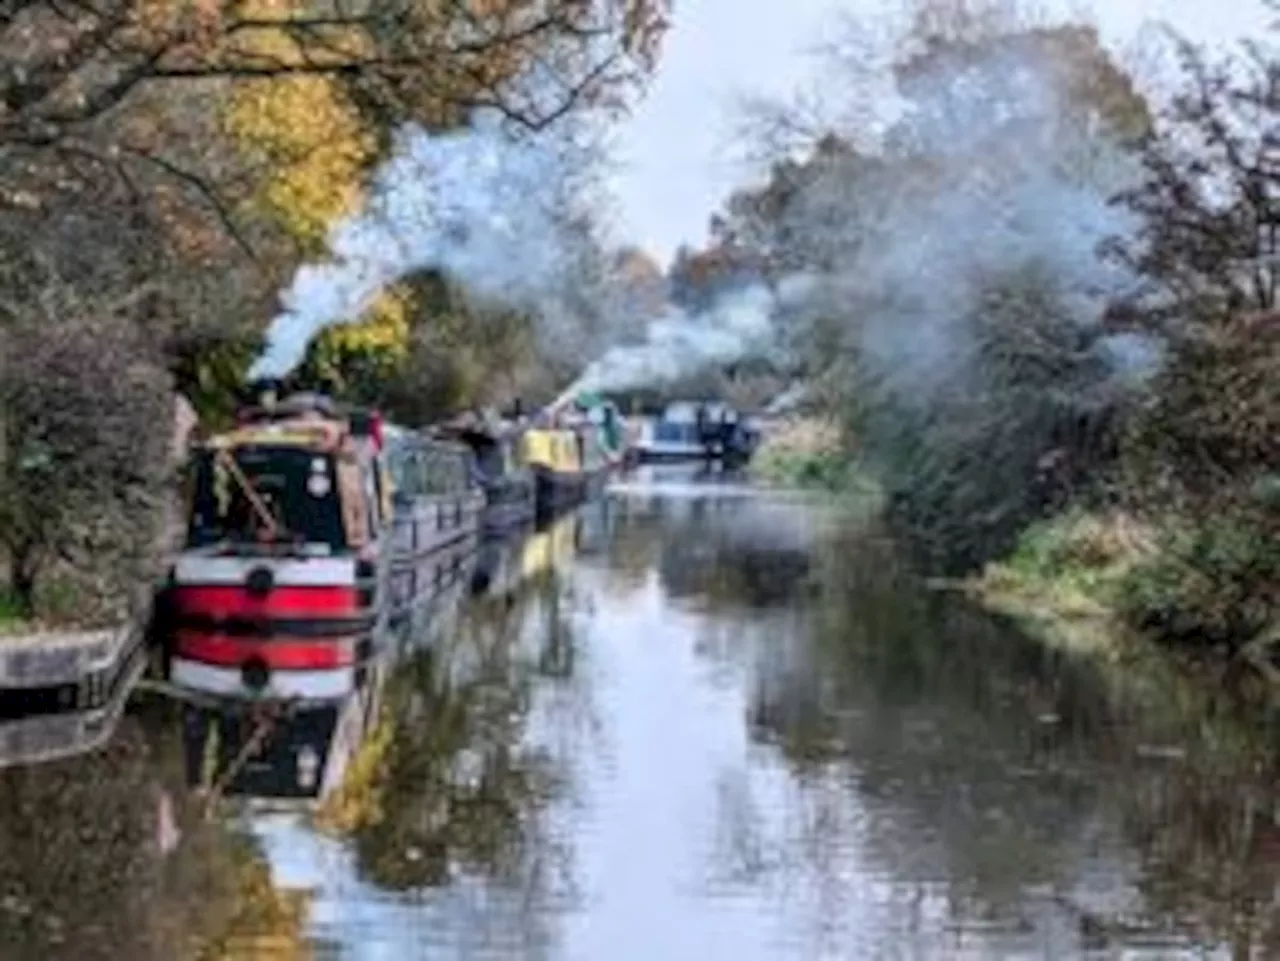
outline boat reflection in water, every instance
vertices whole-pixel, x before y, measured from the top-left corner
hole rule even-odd
[[[250,706],[230,700],[217,707],[188,705],[183,711],[183,739],[189,785],[232,797],[244,797],[287,802],[321,800],[341,783],[352,756],[367,736],[377,717],[378,685],[370,685],[338,703],[288,710],[283,704]]]
[[[578,518],[572,513],[524,537],[470,545],[468,551],[441,552],[434,584],[420,586],[427,596],[412,618],[378,646],[380,654],[367,662],[361,675],[339,697],[289,701],[268,699],[210,698],[188,700],[182,709],[183,739],[188,785],[220,796],[250,801],[255,809],[310,809],[329,815],[325,804],[350,783],[361,752],[376,747],[380,725],[385,726],[384,691],[398,673],[411,672],[425,654],[452,671],[465,663],[453,642],[461,604],[469,597],[512,598],[523,586],[572,559]]]
[[[528,529],[518,538],[486,543],[481,546],[471,577],[471,595],[492,597],[511,596],[524,584],[537,579],[554,570],[565,568],[574,556],[577,533],[581,522],[579,512],[560,515],[553,521]]]
[[[386,677],[400,659],[410,654],[414,648],[434,643],[456,618],[457,607],[465,596],[476,557],[474,540],[438,553],[431,584],[420,585],[425,599],[415,608],[413,617],[392,628],[376,647],[377,652],[338,696],[295,700],[195,697],[184,691],[183,739],[188,785],[221,796],[255,801],[258,808],[314,807],[329,798],[345,781],[353,760],[377,729]]]

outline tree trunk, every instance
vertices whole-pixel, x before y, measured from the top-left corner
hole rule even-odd
[[[0,393],[0,476],[8,477],[12,476],[8,459],[7,438],[7,413],[4,395]],[[0,321],[0,386],[8,382],[8,355],[9,351],[8,332],[4,323]],[[4,532],[0,530],[0,583],[11,578],[13,569],[12,560],[5,546]],[[4,496],[2,486],[0,486],[0,496]]]
[[[11,548],[9,560],[9,575],[8,579],[10,600],[21,617],[29,619],[34,615],[37,578],[37,568],[33,550],[26,548]]]

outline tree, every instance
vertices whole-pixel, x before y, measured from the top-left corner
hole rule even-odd
[[[1125,607],[1134,622],[1165,637],[1242,648],[1264,661],[1274,649],[1280,606],[1280,553],[1275,547],[1280,530],[1280,396],[1274,372],[1280,360],[1280,315],[1277,311],[1277,271],[1280,255],[1280,65],[1274,45],[1250,44],[1235,62],[1212,63],[1185,41],[1179,45],[1186,83],[1142,148],[1145,182],[1121,198],[1141,219],[1137,238],[1114,245],[1122,262],[1136,269],[1146,283],[1125,305],[1136,325],[1158,332],[1165,346],[1164,364],[1128,433],[1125,453],[1133,507],[1159,519],[1165,532],[1159,556],[1140,566],[1129,581]]]
[[[7,4],[0,19],[0,50],[14,67],[0,83],[0,143],[6,148],[67,146],[85,124],[105,117],[150,86],[208,78],[315,76],[337,78],[398,122],[434,106],[440,112],[493,108],[525,127],[544,127],[582,102],[608,100],[650,68],[665,26],[665,8],[640,0],[603,0],[591,3],[464,2],[424,3],[408,0],[317,11],[288,2],[113,0],[77,8],[73,16],[51,0]],[[541,66],[537,78],[520,76],[534,57]],[[275,54],[281,49],[297,49],[299,56]]]
[[[1195,335],[1195,324],[1222,322],[1240,312],[1276,309],[1280,241],[1280,62],[1265,44],[1248,45],[1241,57],[1214,63],[1188,41],[1178,43],[1186,84],[1173,99],[1158,129],[1149,132],[1142,145],[1143,182],[1120,198],[1142,219],[1142,230],[1132,243],[1117,245],[1122,258],[1151,282],[1144,305],[1165,336]]]
[[[718,235],[756,253],[774,278],[806,276],[813,289],[792,319],[811,380],[840,383],[847,430],[886,487],[891,515],[938,567],[966,569],[1007,548],[1026,522],[1080,488],[1115,456],[1114,414],[1131,384],[1108,336],[1107,307],[1133,280],[1099,259],[1096,249],[1123,221],[1109,199],[1137,173],[1127,149],[1150,124],[1148,107],[1090,27],[1039,22],[1010,4],[930,0],[917,6],[906,36],[892,48],[891,73],[904,108],[876,136],[829,128],[803,156],[779,158],[765,187],[734,196],[716,227]]]

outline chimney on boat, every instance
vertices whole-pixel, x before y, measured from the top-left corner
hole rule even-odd
[[[269,417],[275,412],[278,405],[281,382],[275,379],[260,379],[250,383],[245,393],[245,402],[237,414],[237,422],[242,424],[249,423],[264,416]]]
[[[279,382],[274,380],[268,380],[260,382],[258,390],[259,394],[259,403],[263,411],[270,413],[275,410],[279,397]]]

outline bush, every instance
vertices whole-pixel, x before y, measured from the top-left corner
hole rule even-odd
[[[849,457],[843,446],[839,432],[833,425],[819,420],[801,419],[785,423],[766,435],[752,462],[751,473],[767,483],[783,486],[836,490],[841,488],[849,475]]]
[[[1092,593],[1113,579],[1116,571],[1130,566],[1150,548],[1146,531],[1125,515],[1116,513],[1105,515],[1095,514],[1076,508],[1061,516],[1031,525],[1020,537],[1017,548],[1004,564],[1014,573],[1024,578],[1046,581],[1065,578]]]
[[[1186,338],[1176,343],[1170,361],[1153,386],[1152,398],[1136,418],[1125,456],[1132,484],[1143,507],[1157,516],[1174,518],[1156,556],[1133,571],[1126,584],[1121,609],[1128,620],[1141,629],[1177,640],[1238,648],[1280,621],[1280,444],[1280,384],[1275,375],[1280,359],[1280,313],[1241,313],[1191,328]]]
[[[1220,645],[1235,650],[1280,620],[1280,542],[1263,519],[1245,515],[1176,528],[1163,538],[1158,552],[1132,570],[1124,582],[1120,599],[1121,613],[1133,626],[1175,641]]]
[[[8,553],[11,598],[27,616],[48,615],[54,620],[114,623],[129,610],[139,585],[149,583],[159,544],[160,510],[172,432],[172,398],[169,378],[143,334],[125,321],[67,315],[52,324],[25,318],[6,330],[11,357],[22,359],[2,372],[0,407],[7,416],[5,458],[0,475],[0,544]]]

